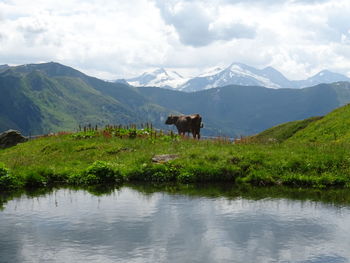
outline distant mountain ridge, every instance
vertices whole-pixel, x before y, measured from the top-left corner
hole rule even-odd
[[[185,114],[200,113],[205,124],[201,134],[214,136],[223,135],[232,137],[242,135],[251,135],[281,123],[291,121],[303,119],[313,116],[323,115],[336,108],[350,102],[350,82],[340,82],[329,84],[320,84],[312,87],[301,89],[272,89],[256,86],[229,85],[224,87],[193,92],[185,92],[155,87],[135,87],[119,83],[112,83],[92,77],[70,67],[65,66],[58,63],[51,62],[40,64],[31,64],[8,68],[0,72],[0,132],[11,128],[20,130],[24,134],[40,134],[68,130],[75,130],[81,124],[97,124],[101,126],[107,124],[139,124],[147,122],[153,123],[154,127],[161,129],[176,129],[163,123],[169,114]],[[264,71],[275,72],[268,68]],[[213,71],[221,72],[220,68]]]
[[[288,80],[283,74],[271,67],[267,67],[263,69],[259,69],[240,63],[233,63],[228,67],[223,69],[219,68],[216,68],[209,72],[203,73],[195,77],[186,79],[174,71],[170,72],[163,68],[153,71],[149,73],[145,73],[138,77],[124,80],[131,85],[136,86],[151,86],[167,88],[188,92],[193,92],[202,90],[230,85],[253,86],[259,86],[276,89],[283,88],[301,88],[308,87],[324,83],[331,83],[341,81],[350,81],[350,78],[341,74],[332,72],[328,70],[324,70],[311,77],[304,80]]]

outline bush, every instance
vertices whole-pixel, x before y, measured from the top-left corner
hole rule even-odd
[[[167,163],[165,164],[146,164],[141,167],[141,168],[134,171],[130,173],[130,177],[128,177],[132,180],[138,181],[155,182],[166,182],[175,181],[177,176],[179,172],[177,167],[171,164]]]
[[[69,184],[76,185],[82,185],[84,184],[83,179],[84,178],[81,173],[71,173],[68,177],[67,181],[68,181]]]
[[[80,174],[76,174],[71,176],[70,175],[69,182],[76,184],[88,185],[92,185],[108,183],[116,183],[121,182],[123,178],[121,173],[113,168],[108,162],[100,161],[96,161],[91,165],[84,171]]]
[[[182,172],[178,175],[177,180],[182,183],[191,183],[195,182],[195,177],[192,173],[187,171],[184,171]]]
[[[6,190],[10,190],[18,188],[21,186],[20,181],[18,178],[10,174],[9,169],[5,167],[6,166],[2,163],[0,163],[0,189]]]
[[[185,180],[193,182],[234,182],[234,180],[238,172],[233,169],[229,169],[224,167],[205,164],[193,164],[192,166],[186,167],[184,173],[178,179],[181,181]],[[193,178],[189,178],[190,175]]]
[[[47,182],[46,178],[35,171],[30,171],[25,177],[25,186],[28,187],[32,188],[33,187],[41,187],[46,185],[47,183]]]
[[[269,171],[263,170],[251,170],[248,176],[241,178],[242,182],[249,183],[254,185],[261,186],[273,185],[278,184],[274,178],[270,173]]]
[[[281,177],[281,179],[284,185],[296,187],[309,187],[315,185],[315,178],[317,178],[317,177],[309,175],[292,173],[287,173]]]
[[[55,173],[53,169],[46,167],[39,167],[30,170],[26,172],[26,175],[24,176],[25,182],[25,186],[28,187],[40,187],[48,185],[51,185],[59,183],[66,183],[68,178],[68,175],[64,173],[59,174]]]
[[[9,174],[9,170],[7,169],[3,163],[0,163],[0,177],[5,176]]]

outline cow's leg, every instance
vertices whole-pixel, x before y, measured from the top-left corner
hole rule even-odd
[[[197,135],[197,133],[196,129],[192,129],[193,138],[196,139]]]

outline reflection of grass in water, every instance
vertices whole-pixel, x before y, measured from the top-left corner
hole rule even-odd
[[[0,211],[4,210],[4,204],[9,201],[13,199],[21,196],[21,195],[25,192],[21,190],[21,191],[2,192],[0,192]]]
[[[217,198],[224,197],[230,199],[244,198],[251,200],[259,200],[267,198],[279,198],[295,200],[306,200],[333,204],[336,205],[350,205],[350,192],[346,189],[327,189],[329,190],[295,188],[279,186],[259,187],[248,185],[230,185],[221,183],[215,184],[161,184],[143,183],[141,184],[128,184],[127,186],[131,188],[147,195],[151,195],[158,192],[164,192],[168,194],[180,194],[195,197],[200,197]]]
[[[101,196],[113,194],[116,191],[120,189],[120,186],[113,186],[97,185],[81,187],[75,186],[67,186],[61,185],[63,186],[49,187],[44,187],[30,188],[22,189],[17,191],[13,191],[0,193],[0,211],[4,209],[4,206],[7,202],[19,197],[24,196],[31,198],[43,197],[44,196],[52,193],[57,190],[62,189],[68,189],[72,191],[86,191],[93,195],[97,196]]]
[[[145,195],[152,195],[161,192],[173,195],[182,195],[197,198],[203,197],[210,198],[219,198],[223,197],[229,199],[235,199],[242,198],[250,200],[275,199],[285,199],[305,201],[312,201],[326,203],[334,205],[350,205],[350,192],[345,189],[330,189],[326,190],[294,188],[277,186],[269,187],[256,187],[249,185],[231,185],[219,183],[215,184],[189,184],[167,183],[156,184],[148,183],[135,183],[124,185]],[[0,211],[4,209],[6,202],[24,195],[30,198],[34,198],[43,196],[50,194],[59,189],[68,189],[72,191],[86,191],[95,196],[101,196],[110,195],[120,190],[123,186],[113,187],[112,186],[98,186],[77,187],[45,188],[40,188],[23,191],[12,192],[5,194],[0,194]]]
[[[110,195],[114,193],[119,190],[121,186],[117,186],[99,185],[92,185],[94,186],[77,187],[79,186],[71,187],[65,187],[68,189],[78,191],[86,191],[95,196],[101,196]]]

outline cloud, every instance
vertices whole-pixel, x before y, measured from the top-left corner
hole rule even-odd
[[[181,41],[184,45],[188,45],[196,47],[204,46],[208,45],[217,40],[231,40],[237,38],[253,38],[255,35],[255,31],[253,27],[246,25],[241,22],[233,22],[224,24],[218,23],[216,17],[218,13],[216,9],[199,2],[181,1],[177,1],[167,2],[159,0],[156,2],[161,12],[163,18],[166,23],[173,26],[179,35]]]
[[[162,21],[152,3],[145,0],[133,0],[126,2],[105,1],[106,6],[97,1],[61,1],[41,1],[30,3],[18,0],[0,4],[0,8],[6,16],[0,26],[0,34],[5,36],[0,47],[0,62],[13,64],[48,61],[56,61],[88,71],[99,72],[110,72],[110,74],[124,74],[140,67],[144,67],[150,64],[158,64],[162,59],[168,47],[167,41],[169,30]]]
[[[270,0],[134,0],[125,1],[119,0],[39,0],[35,1],[19,0],[0,1],[0,64],[18,64],[56,61],[79,69],[87,73],[103,78],[118,78],[135,76],[153,67],[168,67],[179,71],[185,75],[198,72],[217,65],[226,66],[235,61],[258,67],[272,66],[280,70],[290,78],[299,79],[313,74],[325,68],[342,73],[350,72],[349,46],[350,42],[350,2],[346,0],[284,0],[280,1]]]

